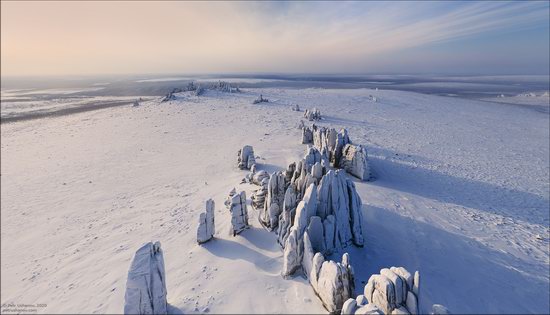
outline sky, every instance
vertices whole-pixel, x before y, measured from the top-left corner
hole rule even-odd
[[[126,74],[295,73],[419,74],[549,74],[550,9],[548,1],[501,2],[497,1],[393,2],[374,1],[368,2],[174,2],[121,1],[117,2],[71,1],[23,2],[1,1],[1,76],[24,76]]]

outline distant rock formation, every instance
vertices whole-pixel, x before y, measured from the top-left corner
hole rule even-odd
[[[258,104],[264,102],[269,102],[269,100],[265,98],[262,97],[264,96],[260,94],[259,98],[255,99],[253,102],[253,104]]]
[[[310,121],[314,121],[319,120],[321,119],[321,115],[320,110],[314,108],[310,110],[308,109],[306,109],[304,113],[304,118],[308,119]]]
[[[300,108],[298,104],[294,104],[296,105],[292,105],[292,107],[291,107],[293,111],[295,111],[299,112],[300,110]]]
[[[214,200],[210,199],[206,201],[206,212],[200,213],[199,224],[197,230],[197,243],[201,244],[208,241],[212,238],[215,233],[215,214],[214,216],[215,209],[215,205]]]
[[[167,297],[165,270],[163,255],[160,242],[150,242],[145,244],[137,250],[133,259],[128,273],[125,296],[124,307],[124,314],[167,314]]]
[[[232,218],[231,220],[233,235],[234,236],[238,234],[249,227],[248,219],[248,215],[246,201],[246,196],[244,191],[240,192],[231,197],[231,201],[230,210]]]
[[[252,146],[248,145],[245,145],[242,149],[238,151],[238,158],[237,165],[239,169],[246,169],[250,170],[252,166],[256,163]]]

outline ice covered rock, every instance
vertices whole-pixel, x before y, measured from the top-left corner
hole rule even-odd
[[[319,110],[315,108],[314,108],[310,110],[308,109],[306,109],[304,113],[304,118],[308,119],[309,121],[320,120],[321,118],[321,114]]]
[[[324,168],[321,164],[320,162],[316,162],[312,167],[311,173],[314,178],[315,178],[318,184],[324,174]]]
[[[345,301],[342,307],[341,313],[342,315],[347,314],[351,314],[351,315],[355,314],[355,310],[357,309],[357,302],[355,299],[351,298],[349,298],[349,299]]]
[[[267,228],[271,230],[277,227],[278,223],[279,217],[283,209],[284,198],[285,194],[285,175],[281,172],[277,172],[272,174],[269,180],[267,188],[267,195],[264,206],[258,218],[261,224]]]
[[[230,210],[232,217],[231,221],[233,234],[234,236],[242,231],[248,227],[248,217],[246,201],[246,196],[244,191],[242,191],[234,195],[231,199],[231,203]]]
[[[245,145],[242,149],[238,151],[238,161],[237,166],[241,169],[250,169],[252,165],[256,163],[255,161],[254,152],[252,146],[248,145]]]
[[[355,312],[355,315],[372,314],[377,314],[382,315],[384,314],[376,305],[372,304],[367,304],[363,306],[357,308]]]
[[[324,229],[322,221],[320,217],[316,216],[312,216],[310,219],[309,224],[306,229],[306,233],[308,233],[314,253],[318,252],[325,253],[325,246]]]
[[[307,277],[309,281],[313,288],[316,288],[318,283],[319,274],[323,263],[324,263],[325,259],[323,255],[321,253],[317,252],[314,256],[313,258],[311,270]]]
[[[418,305],[416,295],[411,291],[407,291],[406,306],[407,310],[408,308],[409,313],[414,315],[418,314]]]
[[[431,315],[444,315],[451,314],[448,309],[444,306],[439,304],[434,304],[432,307]]]
[[[305,275],[307,279],[311,273],[313,266],[313,259],[316,252],[313,247],[312,245],[307,231],[306,231],[303,236],[303,247],[302,268]]]
[[[215,233],[215,222],[214,218],[215,206],[214,200],[210,199],[206,201],[206,211],[200,214],[199,223],[197,231],[197,242],[200,244],[208,241],[212,238]]]
[[[323,262],[318,277],[316,286],[312,285],[315,291],[320,298],[324,306],[329,312],[334,313],[340,312],[345,301],[349,299],[352,295],[354,290],[353,277],[353,272],[348,262],[344,263],[345,260],[350,258],[343,258],[343,263],[337,263],[331,260]]]
[[[364,294],[369,303],[375,305],[386,314],[419,314],[418,303],[418,295],[413,292],[414,284],[414,280],[411,280],[411,274],[403,267],[382,268],[379,274],[372,275],[369,279],[367,284],[364,288]]]
[[[380,270],[380,274],[385,276],[386,277],[392,282],[394,290],[395,300],[396,305],[399,305],[405,302],[406,296],[406,292],[404,292],[404,284],[402,278],[388,268],[384,268]]]
[[[367,151],[362,145],[358,145],[346,144],[342,151],[342,157],[339,166],[347,172],[352,175],[360,179],[365,181],[370,178],[370,171],[369,164],[367,158]]]
[[[231,208],[232,198],[236,193],[236,189],[234,188],[233,187],[231,191],[230,191],[228,196],[224,202],[224,205],[229,209]]]
[[[266,98],[263,98],[263,95],[260,95],[258,98],[253,101],[253,104],[258,104],[264,102],[268,102],[270,101]]]
[[[278,236],[278,242],[283,248],[291,228],[293,224],[293,219],[296,213],[297,199],[295,189],[293,184],[290,184],[286,190],[283,205],[283,210],[281,215],[279,218],[278,228],[277,232]]]
[[[302,138],[301,143],[304,144],[308,144],[313,142],[313,134],[312,130],[308,127],[304,126],[302,129]]]
[[[284,250],[283,255],[283,266],[282,273],[283,277],[287,277],[293,274],[297,270],[301,267],[302,260],[302,256],[303,244],[302,239],[299,239],[298,235],[298,231],[292,228],[285,242]]]
[[[124,314],[167,314],[167,304],[166,295],[167,297],[165,270],[163,255],[160,242],[150,242],[145,244],[136,252],[128,272],[126,287],[124,306]]]
[[[357,306],[362,306],[368,304],[368,302],[366,298],[363,294],[361,294],[356,297],[356,302]]]

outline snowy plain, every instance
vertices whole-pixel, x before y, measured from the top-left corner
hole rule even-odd
[[[371,183],[354,180],[363,201],[365,248],[349,248],[356,275],[356,294],[360,294],[370,275],[385,267],[400,266],[421,272],[420,311],[429,312],[433,303],[444,304],[452,313],[546,313],[549,309],[549,175],[549,115],[526,107],[400,91],[361,89],[290,89],[262,88],[232,94],[210,91],[199,97],[182,93],[172,102],[147,101],[138,107],[121,107],[1,125],[1,218],[1,303],[46,303],[43,313],[121,313],[123,304],[126,275],[133,255],[143,242],[159,240],[164,248],[168,295],[172,313],[326,313],[307,281],[298,276],[288,280],[281,278],[282,256],[274,234],[260,227],[255,210],[248,208],[252,227],[234,238],[230,233],[230,214],[222,204],[232,187],[245,190],[249,199],[254,185],[239,184],[246,173],[235,168],[237,150],[246,144],[254,146],[259,168],[274,172],[301,158],[307,146],[301,144],[298,126],[302,112],[291,111],[291,105],[320,109],[324,118],[318,125],[348,129],[353,142],[366,145],[375,178]],[[198,217],[209,197],[216,202],[216,238],[200,247],[195,241]],[[251,105],[260,93],[271,102]]]

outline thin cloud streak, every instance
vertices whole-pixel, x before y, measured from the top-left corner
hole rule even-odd
[[[76,3],[72,2],[20,3],[2,2],[2,75],[122,73],[233,72],[364,72],[374,65],[379,69],[384,69],[384,64],[379,64],[387,54],[397,55],[413,48],[430,50],[432,44],[444,45],[459,40],[471,40],[490,34],[516,33],[523,30],[538,29],[548,33],[549,13],[549,2],[276,2],[272,3],[230,2],[159,2],[114,3],[92,2]],[[538,56],[547,58],[548,51],[541,51]]]

